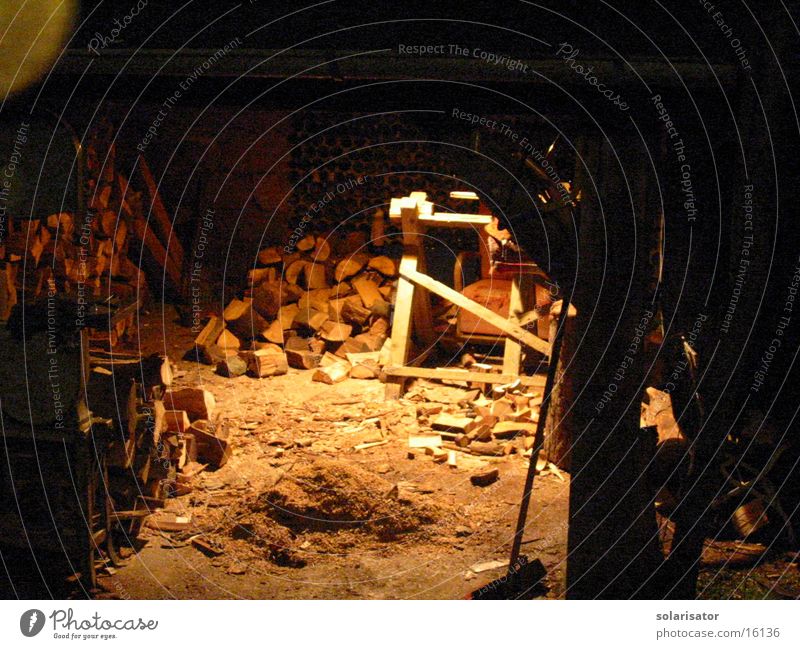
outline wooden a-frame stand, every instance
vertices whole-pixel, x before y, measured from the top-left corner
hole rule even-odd
[[[425,192],[412,192],[408,197],[391,199],[390,219],[400,224],[403,238],[403,254],[399,268],[399,275],[392,329],[391,363],[384,368],[387,379],[386,398],[400,398],[405,382],[412,377],[492,383],[508,383],[519,379],[523,385],[543,386],[544,376],[520,376],[522,345],[529,347],[550,358],[551,344],[519,325],[519,317],[534,307],[525,303],[525,297],[531,293],[524,284],[532,279],[521,272],[512,279],[509,314],[507,319],[427,275],[423,241],[428,227],[471,228],[485,227],[492,220],[490,215],[434,212]],[[430,302],[430,293],[434,293],[496,327],[506,335],[502,373],[484,373],[452,368],[421,368],[413,365],[424,359],[426,353],[409,362],[412,333],[429,350],[436,340]]]

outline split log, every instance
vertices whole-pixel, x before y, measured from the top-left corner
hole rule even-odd
[[[337,357],[346,358],[347,354],[362,353],[372,351],[364,342],[360,341],[352,337],[344,341],[337,349],[335,353]]]
[[[288,372],[288,361],[285,353],[266,349],[262,349],[251,353],[248,362],[248,371],[253,377],[260,378],[285,374]]]
[[[352,326],[344,323],[329,320],[324,323],[320,329],[320,337],[329,342],[343,342],[349,337],[352,332]]]
[[[316,338],[311,338],[308,342],[309,349],[313,352],[321,355],[325,353],[326,347],[326,342]]]
[[[310,339],[297,336],[292,336],[287,339],[284,348],[287,351],[291,350],[300,351],[310,351],[309,343]]]
[[[170,432],[178,432],[182,433],[188,430],[190,426],[190,421],[188,415],[185,410],[174,410],[166,409],[164,413],[166,430]]]
[[[262,265],[267,266],[280,263],[283,260],[279,248],[271,246],[261,250],[257,256],[258,263]]]
[[[333,354],[329,352],[325,352],[322,356],[320,363],[320,367],[327,367],[341,363],[342,359]]]
[[[334,273],[334,278],[336,282],[340,282],[351,277],[361,271],[368,259],[366,255],[359,253],[347,257],[339,262],[336,266]]]
[[[378,284],[369,279],[360,276],[353,279],[351,283],[353,287],[361,298],[363,304],[366,308],[371,309],[374,303],[379,300],[383,302],[383,298],[379,290]]]
[[[305,269],[305,285],[308,290],[327,289],[328,285],[326,274],[326,269],[323,263],[317,263],[309,262]]]
[[[324,262],[328,260],[331,253],[331,247],[326,237],[316,236],[315,245],[313,256],[315,262]]]
[[[227,322],[238,319],[249,307],[248,301],[235,298],[228,303],[223,312],[223,319]]]
[[[371,258],[368,264],[368,268],[375,270],[387,277],[394,277],[397,273],[397,266],[394,260],[386,256],[379,256]]]
[[[382,347],[387,337],[385,334],[375,334],[371,333],[362,333],[354,337],[354,340],[364,348],[360,351],[379,351]]]
[[[327,314],[323,312],[314,310],[315,309],[307,309],[300,309],[296,315],[293,322],[294,326],[316,331],[328,320]]]
[[[215,399],[212,393],[206,390],[198,388],[185,388],[177,390],[170,390],[165,393],[164,400],[166,407],[172,410],[185,410],[191,421],[202,419],[208,420],[213,416],[216,405]]]
[[[304,274],[309,263],[303,259],[297,259],[289,264],[285,269],[284,276],[285,281],[292,285],[296,285],[300,282],[300,277]]]
[[[252,301],[244,303],[246,304],[240,315],[233,319],[229,319],[227,323],[228,329],[241,340],[253,339],[269,327],[269,323],[263,318],[253,306]]]
[[[287,348],[285,352],[289,366],[298,369],[313,369],[318,367],[321,359],[321,355],[313,352],[308,349],[289,349]]]
[[[280,345],[284,343],[284,330],[280,319],[276,319],[266,328],[260,334],[269,342]]]
[[[273,267],[269,267],[265,268],[255,268],[248,270],[247,279],[248,285],[251,289],[255,286],[263,283],[276,281],[277,277],[277,270]]]
[[[352,296],[344,299],[341,305],[339,319],[344,322],[351,324],[362,326],[368,321],[371,315],[371,311],[362,305],[360,296]]]
[[[353,291],[352,286],[347,282],[341,282],[334,286],[331,290],[331,298],[336,299],[346,297],[352,295]]]
[[[354,365],[351,369],[349,374],[351,378],[365,380],[378,378],[381,369],[375,361],[367,360]]]
[[[293,303],[281,307],[277,316],[281,326],[284,331],[291,329],[295,318],[299,311],[299,306]]]
[[[224,359],[217,363],[216,370],[218,374],[225,377],[232,378],[240,376],[246,373],[247,369],[247,363],[237,355],[229,355]]]
[[[319,288],[321,289],[310,290],[303,295],[298,302],[297,305],[300,310],[311,308],[318,311],[327,312],[330,294],[330,289],[326,288]]]
[[[197,449],[197,456],[200,461],[210,463],[215,469],[224,466],[230,457],[232,450],[230,442],[230,431],[225,421],[213,422],[206,420],[200,420],[193,423],[188,431],[194,436]]]
[[[350,367],[348,363],[340,362],[326,367],[321,367],[316,370],[312,376],[312,380],[328,384],[334,384],[342,381],[348,378]]]
[[[251,292],[254,309],[263,317],[269,319],[275,318],[282,306],[288,304],[291,300],[291,294],[286,283],[278,281],[272,281],[252,286]]]
[[[316,240],[313,234],[307,234],[296,243],[296,249],[302,252],[306,252],[314,248],[316,244]]]
[[[231,332],[226,329],[224,329],[216,341],[216,346],[222,350],[223,354],[225,354],[231,351],[235,352],[241,348],[241,341]]]

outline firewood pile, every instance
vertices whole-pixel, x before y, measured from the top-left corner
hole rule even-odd
[[[195,340],[193,359],[216,366],[217,373],[232,378],[245,374],[259,378],[285,374],[289,367],[314,371],[313,380],[333,384],[350,377],[363,379],[378,378],[381,366],[388,362],[391,308],[398,263],[388,256],[356,252],[334,255],[326,238],[309,234],[296,241],[296,251],[287,254],[283,248],[268,247],[258,253],[257,266],[249,271],[246,289],[240,298],[233,299],[219,316],[211,316]]]
[[[114,146],[103,146],[103,138],[92,138],[85,148],[87,177],[84,182],[86,214],[66,211],[31,220],[8,218],[7,235],[0,246],[0,262],[5,272],[0,273],[0,320],[7,320],[12,308],[23,295],[26,302],[53,295],[68,296],[83,303],[116,299],[123,303],[137,301],[143,305],[148,299],[148,285],[141,266],[143,262],[178,291],[181,285],[182,247],[172,233],[172,222],[160,197],[155,179],[143,158],[139,160],[134,183],[114,168]],[[90,332],[93,338],[105,338],[112,346],[130,330],[134,319],[132,315],[110,330]]]
[[[90,358],[92,369],[88,398],[94,417],[109,418],[116,423],[108,458],[111,487],[117,511],[140,512],[140,516],[133,517],[137,526],[153,510],[164,505],[165,498],[191,493],[193,478],[207,467],[214,469],[224,466],[231,454],[229,427],[211,392],[195,387],[173,388],[173,373],[169,359],[158,355],[144,357],[117,351],[106,354],[95,349]]]
[[[458,467],[459,452],[475,456],[503,458],[514,454],[531,458],[542,399],[541,390],[522,386],[519,381],[503,385],[493,385],[473,383],[466,387],[441,386],[420,380],[406,395],[406,399],[416,403],[416,426],[408,435],[408,457],[429,456],[433,461]],[[489,471],[485,476],[482,472],[471,477],[476,486],[485,486],[496,479],[498,471]],[[557,467],[542,458],[536,463],[540,471],[551,471],[560,477]]]

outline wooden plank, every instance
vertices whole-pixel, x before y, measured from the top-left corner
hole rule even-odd
[[[525,330],[518,325],[497,314],[442,283],[428,276],[411,269],[404,269],[401,263],[400,275],[401,279],[405,279],[442,297],[456,305],[467,310],[510,336],[549,357],[550,345],[545,341]]]
[[[158,265],[162,267],[166,275],[177,289],[181,288],[183,278],[179,268],[169,254],[153,231],[144,220],[137,218],[132,218],[132,226],[133,224],[132,232],[136,237],[148,250]]]
[[[391,359],[393,364],[402,366],[406,364],[408,358],[409,344],[411,333],[411,324],[412,306],[414,294],[414,284],[403,278],[402,272],[411,273],[416,272],[417,261],[416,250],[403,255],[400,264],[401,277],[398,281],[397,294],[392,326],[392,338]]]
[[[544,386],[546,378],[544,374],[535,374],[531,376],[514,376],[506,374],[486,373],[473,372],[456,368],[426,368],[391,365],[384,368],[384,373],[390,377],[421,378],[471,382],[496,383],[500,384],[509,383],[519,379],[522,385],[540,387]]]
[[[475,228],[482,227],[491,223],[491,215],[454,213],[444,212],[435,212],[430,214],[422,213],[418,217],[421,225],[431,227]],[[401,201],[404,199],[392,199],[392,205],[390,211],[390,219],[395,220],[400,220],[402,207],[399,202],[395,205],[395,201]]]
[[[519,342],[510,337],[505,339],[504,351],[503,372],[507,374],[516,375],[520,374],[521,356],[522,349]],[[519,315],[523,312],[522,289],[520,285],[520,278],[514,276],[512,283],[510,294],[509,309],[509,320],[519,326]]]
[[[173,225],[165,206],[158,191],[157,184],[153,175],[143,156],[140,156],[140,172],[149,192],[151,205],[151,212],[154,218],[153,220],[158,224],[162,236],[166,242],[166,247],[169,254],[179,268],[183,266],[184,253],[182,245],[173,231]]]
[[[419,225],[419,218],[422,208],[421,201],[424,201],[426,195],[422,193],[412,193],[412,197],[417,197],[421,200],[407,200],[403,205],[401,211],[404,251],[415,250],[416,264],[412,270],[427,274],[427,269],[422,230]],[[430,295],[426,292],[415,291],[413,296],[412,305],[416,337],[427,346],[432,344],[436,339],[430,301]]]

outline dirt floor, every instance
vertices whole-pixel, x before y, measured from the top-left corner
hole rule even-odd
[[[141,321],[141,340],[127,343],[143,353],[164,352],[175,362],[175,386],[199,386],[211,391],[232,427],[234,454],[223,468],[196,475],[191,493],[168,501],[166,512],[189,520],[186,530],[168,533],[146,526],[135,543],[136,551],[125,547],[125,565],[100,571],[98,599],[159,598],[199,599],[228,598],[348,599],[457,598],[504,574],[527,463],[521,455],[487,459],[458,452],[456,468],[436,462],[422,450],[409,455],[408,430],[416,425],[416,404],[425,398],[457,399],[462,388],[420,383],[402,401],[383,401],[384,386],[379,381],[348,379],[334,386],[311,381],[312,372],[290,369],[287,375],[257,380],[246,376],[230,379],[215,375],[213,367],[182,360],[195,337],[189,328],[180,326],[172,307],[150,311]],[[700,580],[701,598],[795,598],[800,592],[797,555],[755,544],[709,543]],[[542,562],[547,571],[542,598],[560,598],[564,595],[569,475],[546,470],[537,476],[523,553]],[[2,560],[10,578],[2,589],[3,597],[62,597],[67,593],[19,588],[31,574],[30,561],[5,554]],[[497,467],[500,478],[488,486],[473,486],[469,476],[487,467]],[[355,445],[382,442],[361,451]]]
[[[290,369],[287,375],[262,379],[220,377],[209,367],[182,359],[195,337],[190,329],[179,326],[173,309],[151,313],[141,324],[141,343],[131,342],[145,353],[167,353],[177,367],[175,386],[199,386],[213,392],[235,435],[233,456],[223,468],[198,474],[191,494],[168,501],[168,510],[192,518],[188,531],[169,534],[145,527],[140,535],[141,549],[127,558],[127,565],[100,578],[105,598],[462,598],[475,588],[503,574],[501,564],[508,556],[527,463],[523,457],[485,458],[459,453],[457,468],[436,463],[422,451],[409,457],[407,426],[415,422],[413,401],[385,402],[380,381],[348,379],[334,386],[310,381],[312,372]],[[548,472],[537,478],[523,553],[541,560],[547,570],[547,597],[560,597],[563,591],[569,478]],[[488,487],[472,486],[469,476],[487,465],[499,468],[499,479]],[[386,440],[382,445],[354,451],[357,444]],[[440,397],[459,388],[433,388]],[[192,541],[197,538],[212,547],[201,550]]]

